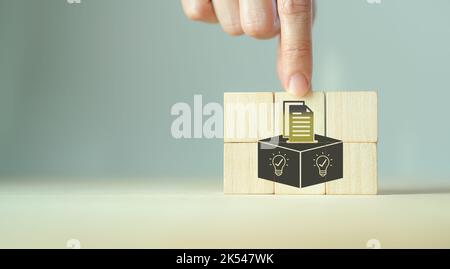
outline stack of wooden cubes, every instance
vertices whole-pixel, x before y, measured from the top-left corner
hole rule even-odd
[[[224,194],[267,194],[334,195],[347,194],[354,195],[370,195],[377,194],[377,143],[378,139],[377,108],[377,93],[372,91],[360,92],[321,92],[315,91],[306,97],[298,98],[284,92],[232,93],[224,93]],[[279,135],[283,133],[283,101],[304,101],[314,113],[314,127],[315,133],[344,141],[343,164],[344,177],[337,180],[304,188],[298,188],[258,178],[258,167],[257,144],[259,140]]]

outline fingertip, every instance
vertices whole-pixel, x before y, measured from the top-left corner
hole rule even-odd
[[[304,75],[300,73],[297,73],[290,76],[287,82],[287,86],[286,90],[290,93],[296,96],[301,97],[305,96],[306,95],[310,92],[310,81]]]
[[[204,1],[192,1],[182,0],[183,8],[187,17],[191,20],[196,21],[200,21],[212,23],[216,23],[218,21],[213,8],[210,2]]]

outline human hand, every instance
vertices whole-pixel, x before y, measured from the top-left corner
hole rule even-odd
[[[284,88],[288,91],[298,96],[305,96],[311,88],[312,66],[312,37],[311,33],[312,23],[312,0],[191,0],[182,0],[183,8],[189,19],[211,23],[219,22],[226,33],[235,36],[245,34],[258,39],[266,39],[279,36],[278,57],[277,65],[278,75]]]

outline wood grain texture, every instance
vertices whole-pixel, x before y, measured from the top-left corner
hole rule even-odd
[[[257,93],[224,93],[224,142],[256,142],[261,139],[272,137],[274,133],[273,104],[274,100],[273,93],[269,92],[261,92]]]
[[[314,113],[314,130],[315,134],[324,135],[325,133],[325,93],[316,91],[311,93],[307,96],[302,98],[297,97],[285,92],[276,92],[275,95],[275,135],[279,135],[283,133],[283,101],[305,101],[305,103]],[[321,195],[325,194],[325,184],[320,184],[304,188],[297,188],[283,184],[275,183],[275,194],[287,194],[310,195]]]
[[[343,140],[343,142],[350,142],[354,143],[359,142],[366,143],[378,141],[377,93],[372,91],[366,92],[326,92],[326,135],[333,138]]]
[[[377,143],[344,143],[343,150],[343,169],[344,177],[335,181],[326,183],[326,194],[331,195],[337,194],[366,195],[372,195],[377,194],[377,190],[378,186],[377,181]]]
[[[320,184],[303,188],[299,188],[286,185],[285,184],[275,183],[274,189],[274,193],[278,195],[324,195],[326,192],[326,185],[324,184]]]
[[[274,182],[258,178],[258,172],[257,143],[224,143],[224,194],[274,194]]]

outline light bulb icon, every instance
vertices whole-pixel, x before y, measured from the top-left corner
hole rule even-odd
[[[289,160],[286,156],[286,154],[281,154],[279,151],[278,154],[271,154],[274,156],[268,160],[271,160],[271,164],[270,165],[274,167],[274,171],[276,176],[281,176],[283,173],[285,167],[288,166],[287,161]]]
[[[321,177],[325,177],[326,176],[328,172],[328,169],[331,165],[332,167],[331,162],[334,159],[330,159],[330,155],[329,154],[325,155],[322,151],[322,154],[320,155],[316,155],[316,158],[314,159],[315,163],[315,165],[318,169],[319,174]]]

